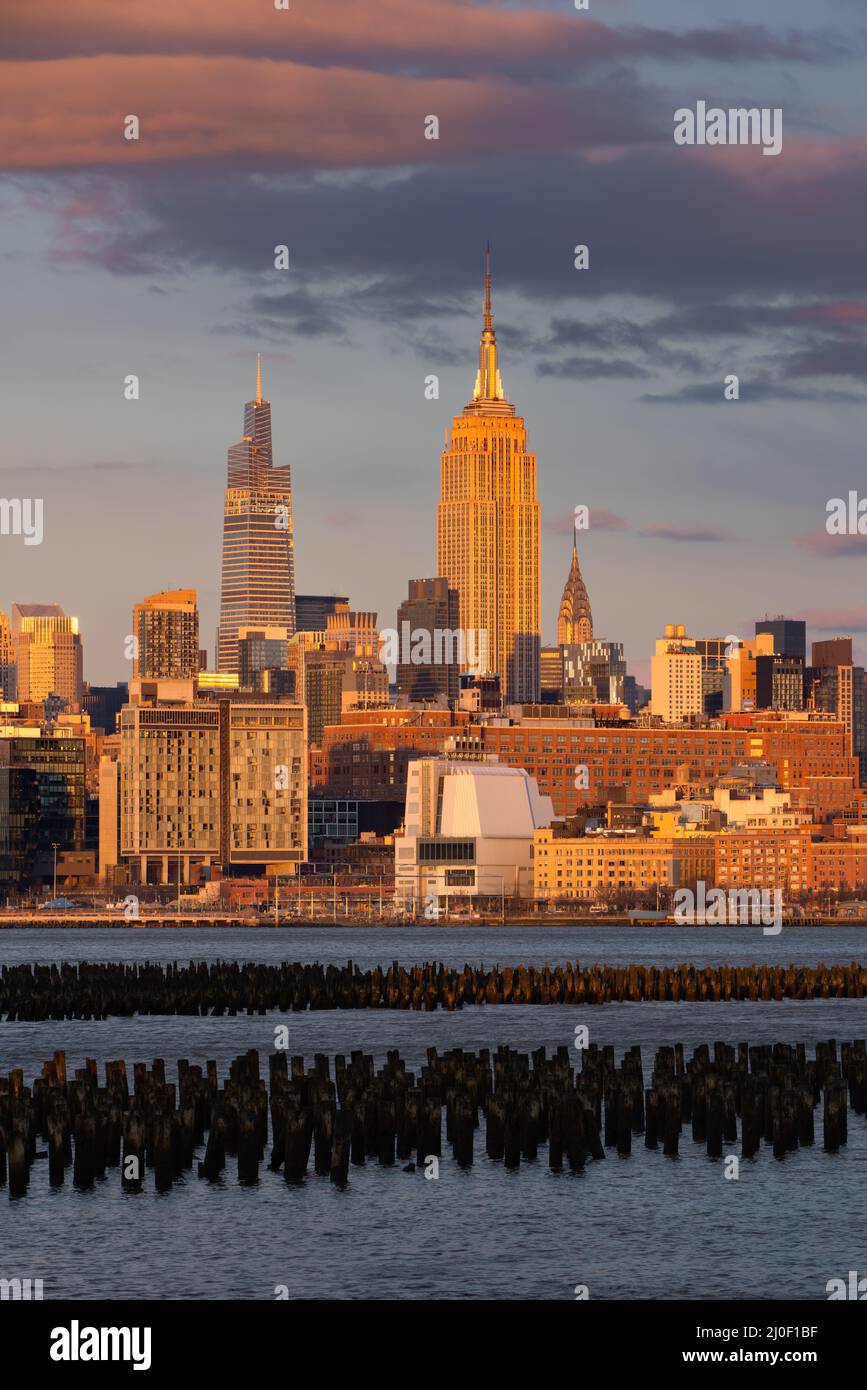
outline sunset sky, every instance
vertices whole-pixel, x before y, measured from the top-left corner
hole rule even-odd
[[[39,547],[0,536],[0,602],[58,602],[81,619],[87,680],[102,684],[129,677],[123,649],[134,601],[161,588],[196,587],[210,655],[217,615],[226,449],[239,437],[259,350],[266,354],[262,389],[272,403],[275,463],[292,463],[298,592],[342,592],[392,626],[409,577],[433,576],[442,433],[471,395],[481,321],[484,241],[493,244],[494,313],[505,392],[528,422],[543,509],[543,641],[553,641],[576,504],[590,506],[592,526],[579,547],[598,637],[624,641],[631,671],[646,680],[652,644],[666,622],[683,622],[692,635],[750,635],[762,614],[807,617],[812,638],[853,631],[859,660],[867,659],[866,538],[825,534],[827,500],[866,490],[867,350],[867,13],[862,0],[667,0],[516,3],[457,0],[295,0],[282,12],[270,0],[4,1],[0,42],[0,261],[2,265],[4,422],[0,496],[44,498],[45,540]],[[674,110],[696,104],[783,108],[783,153],[773,159],[753,147],[677,147],[672,140]],[[738,374],[742,399],[724,402],[723,377]],[[123,378],[138,373],[142,399],[124,401]],[[575,244],[590,245],[590,270],[573,269]],[[289,245],[290,270],[274,270],[274,246]],[[122,138],[128,113],[142,123],[138,142]],[[426,115],[439,116],[440,140],[424,140]],[[425,400],[424,378],[439,375],[440,400]]]

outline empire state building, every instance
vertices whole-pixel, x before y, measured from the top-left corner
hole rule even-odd
[[[525,423],[504,396],[491,308],[490,249],[486,253],[485,298],[478,370],[471,400],[453,420],[449,442],[441,457],[441,498],[437,511],[437,572],[458,592],[460,621],[467,642],[486,642],[489,671],[498,673],[506,701],[534,703],[538,698],[540,651],[540,512],[536,491],[536,456],[528,450]]]
[[[228,450],[228,473],[224,509],[221,606],[217,640],[217,671],[238,672],[238,629],[247,625],[284,628],[288,637],[295,633],[295,587],[291,476],[291,468],[272,466],[271,408],[261,391],[261,362],[257,364],[256,398],[245,405],[243,438]]]

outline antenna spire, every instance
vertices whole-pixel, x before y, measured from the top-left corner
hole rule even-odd
[[[262,399],[261,388],[261,354],[257,353],[257,376],[256,399],[256,403],[260,404]]]

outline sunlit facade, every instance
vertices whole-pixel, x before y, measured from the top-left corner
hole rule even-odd
[[[507,701],[530,702],[538,700],[541,632],[540,551],[540,511],[536,493],[536,456],[528,450],[525,423],[505,397],[497,360],[497,344],[492,322],[490,287],[490,262],[487,258],[484,318],[479,365],[472,400],[453,421],[450,440],[441,457],[441,497],[437,514],[437,575],[444,576],[459,595],[460,626],[465,632],[486,633],[489,670],[499,673]]]
[[[221,611],[217,640],[217,670],[224,673],[238,670],[238,629],[242,626],[281,626],[291,635],[295,630],[295,588],[291,474],[290,466],[275,468],[272,462],[271,407],[261,394],[261,371],[257,373],[257,398],[245,404],[244,438],[228,450],[228,483],[225,496]]]

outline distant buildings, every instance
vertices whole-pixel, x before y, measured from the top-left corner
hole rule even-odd
[[[85,846],[85,741],[62,732],[46,733],[34,726],[0,730],[0,901],[11,893],[29,889],[40,881],[52,881],[55,853],[82,852]]]
[[[8,616],[0,610],[0,698],[7,701],[15,698],[15,668],[14,649],[11,626]]]
[[[557,631],[557,641],[560,646],[579,644],[591,641],[593,637],[593,621],[589,598],[579,565],[576,541],[573,534],[573,540],[570,569],[564,589],[558,614]]]
[[[761,634],[771,634],[773,641],[772,651],[781,656],[800,659],[802,665],[806,664],[806,623],[802,620],[787,619],[781,616],[774,619],[765,618],[755,622],[755,633],[757,637]]]
[[[188,589],[161,592],[146,598],[133,607],[134,677],[149,678],[193,679],[200,668],[199,621],[196,590]]]
[[[565,703],[604,704],[615,705],[625,703],[626,665],[622,643],[606,642],[596,638],[564,645],[562,649],[564,666],[563,692]]]
[[[703,713],[702,657],[697,648],[695,639],[687,637],[684,625],[667,624],[662,639],[657,640],[651,663],[651,713],[666,722],[675,724],[687,717]]]
[[[126,707],[120,717],[121,748],[118,768],[120,807],[120,856],[128,861],[137,881],[190,882],[194,867],[198,874],[219,862],[223,873],[280,868],[292,872],[307,856],[307,787],[305,717],[303,708],[283,702],[219,695],[209,700],[195,700],[191,683],[185,698],[144,700]],[[104,791],[112,819],[110,773],[106,769]]]
[[[441,496],[437,511],[437,571],[459,595],[460,628],[486,635],[489,668],[499,675],[506,701],[536,701],[539,694],[540,602],[540,515],[536,492],[536,456],[528,450],[525,423],[505,397],[499,371],[496,338],[492,322],[489,254],[486,265],[484,317],[477,374],[471,401],[452,421],[451,435],[441,457]]]
[[[291,634],[295,632],[295,591],[291,466],[273,467],[270,403],[261,396],[261,374],[258,370],[256,397],[245,404],[244,437],[228,450],[228,479],[224,508],[222,590],[216,666],[219,672],[237,672],[238,656],[238,629],[242,626],[282,626]]]
[[[321,631],[326,628],[329,616],[333,615],[341,608],[349,608],[349,597],[314,595],[296,595],[295,601],[296,609],[296,631]]]
[[[409,580],[407,599],[399,607],[397,617],[397,633],[401,659],[396,666],[399,703],[429,702],[444,698],[453,702],[458,700],[460,667],[455,645],[460,636],[459,595],[444,578]],[[413,660],[417,654],[428,659]]]
[[[16,672],[16,699],[21,702],[41,702],[51,695],[57,696],[68,709],[80,709],[83,688],[83,653],[78,618],[67,616],[59,605],[26,604],[16,603],[12,607],[12,634]]]
[[[404,833],[395,836],[395,892],[397,901],[435,918],[451,897],[483,895],[510,897],[531,897],[533,889],[532,849],[535,830],[550,823],[554,812],[549,798],[540,795],[534,778],[522,770],[484,763],[424,758],[411,764],[407,783]]]

